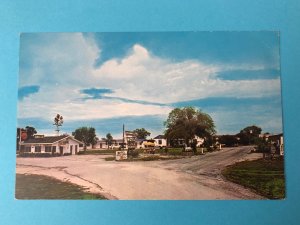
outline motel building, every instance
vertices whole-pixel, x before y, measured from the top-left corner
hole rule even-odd
[[[154,136],[155,145],[156,147],[160,147],[160,148],[168,146],[167,145],[167,139],[163,136],[165,135],[159,135],[155,137]]]
[[[61,155],[68,154],[74,155],[83,150],[82,145],[83,147],[83,143],[77,140],[73,137],[69,135],[51,136],[38,135],[34,135],[34,137],[20,142],[20,152],[29,153],[46,153],[57,154]]]

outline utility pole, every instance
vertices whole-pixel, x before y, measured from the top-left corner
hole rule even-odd
[[[125,145],[125,126],[123,123],[123,142],[122,147],[124,151]]]

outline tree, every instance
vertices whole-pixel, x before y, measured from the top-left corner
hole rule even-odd
[[[214,123],[211,117],[207,114],[203,112],[192,107],[186,107],[182,108],[176,108],[172,110],[169,114],[168,118],[164,124],[166,128],[165,132],[165,136],[170,140],[177,139],[184,139],[186,144],[189,145],[193,139],[197,136],[205,139],[206,140],[210,140],[212,136],[216,132]]]
[[[17,150],[19,150],[19,143],[22,141],[29,140],[27,139],[32,138],[35,136],[33,135],[37,133],[37,132],[35,128],[30,126],[26,126],[24,130],[24,128],[17,128],[17,136],[16,138],[17,142],[16,140],[17,146]]]
[[[57,135],[59,135],[59,131],[60,131],[59,127],[62,126],[62,125],[64,121],[62,115],[59,114],[58,113],[54,119],[54,124],[52,124],[56,126]]]
[[[249,126],[241,130],[237,135],[238,136],[240,140],[239,139],[240,144],[245,145],[257,144],[259,141],[259,136],[261,133],[262,129],[260,127],[253,125],[251,126]]]
[[[138,139],[145,139],[152,134],[143,128],[139,128],[141,129],[136,129],[133,131],[137,136]]]
[[[225,144],[225,146],[230,147],[236,146],[238,144],[238,140],[236,136],[237,135],[223,135],[219,137],[219,141],[221,144]]]
[[[33,138],[34,134],[38,133],[37,132],[35,128],[30,126],[26,126],[25,128],[27,135],[27,139],[32,138]]]
[[[84,148],[86,151],[86,146],[92,144],[92,145],[96,144],[97,140],[95,129],[96,128],[90,127],[81,127],[77,129],[71,134],[75,137],[74,138],[84,143]]]
[[[109,133],[107,133],[106,137],[107,143],[109,147],[112,145],[113,139],[112,135]]]

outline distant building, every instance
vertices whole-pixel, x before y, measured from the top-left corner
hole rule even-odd
[[[279,134],[273,135],[269,135],[268,138],[268,142],[269,140],[271,144],[275,147],[276,153],[280,155],[284,155],[284,141],[283,134],[281,133]]]
[[[155,142],[155,146],[158,147],[163,148],[161,147],[166,147],[167,145],[167,139],[163,136],[165,135],[159,135],[153,138]]]
[[[188,146],[192,143],[186,143],[186,142],[184,138],[179,138],[175,139],[168,140],[168,142],[169,142],[171,146],[176,147],[183,147]],[[196,143],[196,147],[200,147],[204,142],[204,138],[199,137],[195,135],[193,139],[190,141],[195,141]]]
[[[107,139],[103,138],[102,139],[97,141],[96,144],[92,145],[88,145],[87,148],[88,150],[95,149],[118,149],[122,148],[122,146],[123,140],[121,139],[114,139],[112,140],[110,146]]]
[[[79,141],[73,137],[69,135],[53,136],[35,135],[34,137],[20,142],[20,152],[33,153],[50,153],[52,154],[57,153],[61,155],[66,154],[71,154],[75,155],[76,154],[80,151],[82,150],[83,143]]]

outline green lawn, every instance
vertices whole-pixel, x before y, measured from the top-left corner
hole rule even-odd
[[[91,150],[81,151],[77,154],[82,155],[103,155],[112,154],[114,155],[116,151],[120,151],[116,149],[107,149],[99,150],[93,149],[95,150]],[[167,151],[164,149],[156,149],[155,152],[160,154],[167,155],[183,155],[183,148],[168,148]],[[135,149],[135,151],[137,151],[140,153],[144,153],[145,151],[145,149]],[[197,148],[197,153],[195,154],[200,154],[201,152],[201,148]],[[206,148],[204,148],[204,153],[207,152]]]
[[[114,149],[104,149],[102,150],[91,150],[81,151],[77,154],[82,155],[87,155],[100,154],[98,155],[105,154],[116,154],[114,153],[118,150]]]
[[[163,149],[160,149],[156,150],[157,153],[171,155],[183,155],[183,148],[168,148],[167,150]],[[197,152],[196,153],[197,155],[201,154],[201,148],[197,148]],[[206,148],[203,148],[203,151],[204,153],[207,152]]]
[[[48,176],[38,175],[32,175],[16,174],[16,198],[19,199],[84,199],[88,200],[90,199],[101,200],[106,199],[102,196],[85,192],[83,188],[77,185],[72,184],[67,182],[63,182]]]
[[[224,176],[229,180],[233,182],[237,183],[249,188],[266,197],[270,199],[281,199],[285,198],[285,186],[284,167],[284,163],[283,159],[272,160],[258,159],[260,160],[248,161],[240,162],[228,167],[222,171],[223,176]]]

